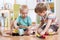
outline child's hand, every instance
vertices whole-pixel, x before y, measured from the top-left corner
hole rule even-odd
[[[18,30],[19,28],[19,27],[18,25],[17,27],[14,28]]]
[[[44,35],[45,33],[45,31],[43,31],[39,34]]]
[[[31,26],[29,26],[28,29],[31,29]]]

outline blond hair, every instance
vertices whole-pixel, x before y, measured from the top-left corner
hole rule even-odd
[[[27,5],[21,5],[20,10],[20,12],[25,9],[28,9]]]

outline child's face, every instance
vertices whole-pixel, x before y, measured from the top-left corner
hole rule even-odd
[[[43,13],[38,12],[37,14],[40,16],[45,16],[46,12],[46,11],[41,12]]]
[[[25,9],[21,11],[21,15],[24,19],[26,17],[28,13],[28,9]]]

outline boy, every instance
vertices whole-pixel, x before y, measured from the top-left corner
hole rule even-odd
[[[49,12],[48,9],[47,5],[43,3],[39,3],[39,5],[38,3],[35,9],[35,11],[40,17],[41,15],[41,23],[37,31],[39,33],[37,34],[43,35],[47,32],[48,33],[52,33],[53,31],[53,34],[57,32],[58,29],[57,20],[54,14],[54,12],[53,14],[50,10]]]
[[[28,15],[28,7],[26,5],[22,5],[20,9],[20,17],[19,15],[15,22],[14,25],[15,23],[15,28],[19,30],[20,31],[19,34],[21,35],[28,34],[28,29],[31,24],[31,20],[30,17],[26,16]]]

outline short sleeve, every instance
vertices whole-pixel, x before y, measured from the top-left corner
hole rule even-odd
[[[55,14],[49,14],[48,17],[48,19],[55,19],[56,18]]]

